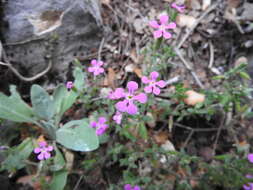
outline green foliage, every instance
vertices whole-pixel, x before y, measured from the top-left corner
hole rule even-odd
[[[61,171],[54,172],[53,178],[51,184],[49,186],[49,190],[63,190],[65,186],[67,181],[68,171],[64,170],[59,170]]]
[[[11,96],[7,96],[2,93],[0,93],[0,118],[9,120],[17,122],[30,122],[35,123],[35,121],[33,117],[33,112],[31,108],[23,101],[18,93],[17,94],[16,87],[14,86],[10,86]]]
[[[25,161],[30,155],[32,153],[34,146],[33,148],[33,143],[31,138],[27,138],[20,144],[19,145],[8,150],[7,155],[8,155],[1,165],[0,171],[4,170],[8,170],[10,172],[14,172],[17,170],[21,169],[26,166]]]
[[[89,126],[89,123],[85,120],[74,120],[76,121],[71,121],[64,125],[64,126],[57,130],[56,135],[56,141],[68,148],[77,151],[90,151],[94,150],[98,147],[99,143],[97,135],[95,134],[95,130]]]
[[[33,85],[31,89],[31,99],[33,107],[33,110],[37,117],[40,118],[47,120],[50,120],[53,116],[55,112],[55,108],[53,99],[49,96],[49,95],[43,88],[38,85]]]

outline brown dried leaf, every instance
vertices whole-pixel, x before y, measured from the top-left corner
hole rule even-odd
[[[164,144],[168,139],[169,135],[168,136],[168,132],[164,132],[162,131],[154,135],[154,139],[157,144],[160,145]]]
[[[140,79],[143,75],[142,74],[142,70],[140,68],[136,67],[135,69],[134,67],[134,72]]]
[[[191,28],[195,25],[196,21],[196,17],[195,19],[194,17],[189,15],[179,14],[176,19],[176,23],[181,27],[187,26],[185,27]]]
[[[101,4],[108,5],[110,5],[111,1],[112,0],[101,0]]]
[[[111,68],[108,68],[108,78],[107,76],[108,82],[108,86],[112,88],[115,88],[115,81],[116,75],[115,71]]]

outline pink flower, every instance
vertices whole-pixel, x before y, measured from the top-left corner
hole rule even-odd
[[[90,126],[94,128],[96,128],[96,133],[99,137],[100,136],[105,133],[105,132],[108,127],[108,126],[109,125],[105,124],[107,120],[106,119],[105,117],[99,117],[98,122],[93,121],[93,122],[90,123]]]
[[[246,185],[247,184],[243,185],[243,189],[246,190],[253,190],[253,183],[249,183]],[[246,178],[251,179],[253,178],[253,176],[248,174],[247,173]]]
[[[129,184],[125,184],[127,185],[124,185],[124,190],[140,190],[142,189],[138,186],[137,185],[133,187]]]
[[[88,66],[88,71],[92,73],[93,73],[94,76],[96,76],[102,73],[104,73],[104,69],[101,67],[104,63],[105,62],[95,60],[94,58],[91,62],[91,65],[93,66],[89,67]]]
[[[253,153],[250,154],[249,153],[247,157],[249,162],[253,163]]]
[[[165,85],[165,81],[161,80],[156,82],[157,77],[158,79],[159,73],[154,71],[155,72],[151,72],[150,77],[149,75],[150,79],[148,77],[144,76],[141,79],[144,84],[148,84],[149,85],[145,87],[144,90],[147,93],[152,93],[156,95],[159,95],[160,93],[160,89],[158,88],[164,88],[166,84]]]
[[[109,95],[109,98],[114,100],[123,98],[123,100],[118,102],[115,106],[118,111],[122,112],[126,112],[129,114],[133,115],[137,113],[138,111],[138,109],[134,102],[137,101],[141,103],[146,103],[147,99],[147,98],[146,94],[142,93],[140,93],[136,95],[135,91],[138,89],[138,85],[136,82],[132,81],[131,81],[127,83],[127,86],[128,92],[125,92],[124,89],[120,88],[118,88],[113,92]]]
[[[39,147],[38,147],[34,149],[34,153],[39,154],[38,157],[37,155],[38,160],[45,160],[51,157],[51,154],[49,152],[53,151],[53,146],[48,146],[47,143],[48,142],[42,141],[40,142],[39,143]]]
[[[66,84],[66,88],[69,90],[70,89],[74,87],[72,86],[74,86],[72,81],[68,81]]]
[[[172,36],[170,32],[167,32],[168,29],[172,29],[176,28],[176,23],[174,22],[172,22],[168,24],[169,17],[166,15],[162,15],[159,17],[160,23],[159,25],[157,21],[150,21],[149,24],[151,27],[156,29],[158,30],[154,31],[153,36],[154,34],[154,38],[159,38],[163,36],[166,39],[172,38],[170,37]]]
[[[183,5],[177,5],[176,3],[172,3],[171,6],[173,8],[177,10],[178,12],[183,13],[183,12],[185,8],[185,6]]]
[[[114,114],[113,119],[117,124],[121,124],[122,119],[122,115],[123,116],[121,112],[117,111],[115,115]]]

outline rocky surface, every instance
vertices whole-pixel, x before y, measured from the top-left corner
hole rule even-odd
[[[4,26],[2,29],[3,46],[7,53],[8,58],[15,67],[22,73],[22,72],[29,76],[33,76],[45,69],[50,61],[51,61],[53,65],[51,72],[59,73],[60,77],[64,78],[69,64],[75,57],[81,55],[85,56],[91,49],[98,46],[100,42],[102,31],[102,21],[100,13],[99,1],[95,0],[43,0],[45,1],[37,0],[11,0],[4,3],[4,14],[3,18],[4,22]]]

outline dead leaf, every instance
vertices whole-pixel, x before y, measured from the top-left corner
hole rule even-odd
[[[101,0],[101,4],[108,5],[110,5],[111,1],[112,0]]]
[[[240,65],[244,63],[244,64],[247,63],[248,63],[248,59],[246,57],[242,56],[242,57],[237,58],[234,64],[234,67],[238,67]]]
[[[115,88],[115,81],[116,75],[115,71],[111,68],[108,68],[108,78],[107,76],[108,80],[108,86],[112,88]]]
[[[168,139],[169,135],[168,136],[168,132],[164,132],[162,131],[154,135],[154,139],[157,144],[160,145],[165,144]]]
[[[46,141],[43,135],[40,135],[37,140],[38,144],[40,142],[42,142]]]
[[[205,95],[203,94],[201,94],[192,90],[187,90],[185,94],[187,95],[187,98],[184,99],[184,101],[187,105],[191,105],[193,106],[197,104],[198,103],[203,103],[205,100]]]
[[[166,142],[165,140],[165,143],[160,146],[166,151],[175,151],[175,148],[173,144],[172,145],[172,141],[171,143],[168,139]]]
[[[211,4],[211,0],[202,0],[202,10],[206,10]]]
[[[141,69],[136,67],[135,69],[134,67],[134,72],[140,79],[142,76],[142,70]]]
[[[176,18],[176,23],[181,27],[187,26],[185,27],[191,28],[195,25],[196,21],[196,17],[195,19],[194,17],[189,15],[179,14]]]
[[[29,186],[33,187],[34,190],[42,190],[42,187],[39,180],[36,180],[36,175],[28,175],[26,176],[25,176],[18,178],[17,183],[19,183],[25,185],[31,185]],[[45,178],[46,182],[49,182],[51,178],[50,176],[46,176]]]

